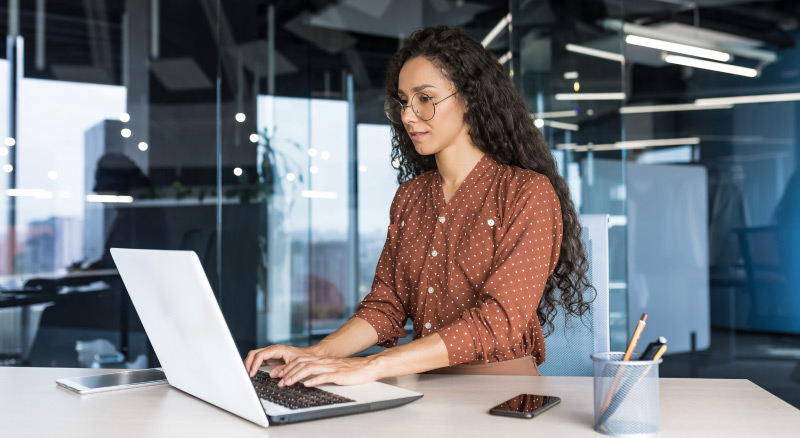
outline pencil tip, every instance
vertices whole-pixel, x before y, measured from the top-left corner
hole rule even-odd
[[[641,317],[641,321],[646,323],[648,318],[648,314],[647,313],[643,313]]]

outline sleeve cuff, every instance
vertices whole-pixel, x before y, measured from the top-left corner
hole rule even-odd
[[[376,345],[384,347],[393,347],[397,345],[399,337],[405,337],[405,330],[402,326],[398,326],[384,313],[374,309],[366,308],[362,308],[357,310],[354,316],[363,319],[373,327],[378,335],[378,340]]]
[[[445,343],[449,358],[450,366],[472,362],[479,359],[477,340],[472,332],[468,323],[461,319],[451,325],[441,329],[437,332]]]

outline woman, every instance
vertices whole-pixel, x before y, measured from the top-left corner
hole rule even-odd
[[[364,383],[383,378],[430,371],[476,374],[538,375],[537,365],[545,361],[544,327],[551,327],[558,303],[570,313],[581,315],[589,308],[581,293],[589,287],[586,277],[587,264],[580,239],[581,230],[565,181],[559,176],[549,148],[533,124],[524,103],[497,58],[458,29],[440,26],[416,31],[388,64],[385,112],[393,124],[393,159],[399,161],[399,187],[391,205],[388,237],[379,261],[371,292],[361,301],[353,318],[316,345],[305,348],[276,345],[250,352],[244,363],[252,376],[267,359],[281,359],[286,363],[271,370],[272,378],[282,378],[278,385],[291,385],[304,379],[307,386],[331,383],[346,385]],[[414,341],[396,346],[408,317],[414,322]],[[376,344],[392,347],[369,357],[348,357]]]

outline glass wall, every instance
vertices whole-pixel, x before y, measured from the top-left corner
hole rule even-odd
[[[670,347],[664,375],[748,378],[798,406],[799,294],[791,267],[799,244],[795,228],[798,133],[798,6],[793,2],[622,0],[550,0],[274,1],[92,1],[8,0],[0,4],[0,29],[8,36],[0,51],[0,289],[0,362],[42,366],[91,366],[95,356],[85,351],[118,353],[97,366],[149,366],[157,363],[106,250],[112,246],[193,250],[198,254],[241,352],[275,342],[308,345],[341,325],[370,288],[389,219],[388,208],[398,183],[390,155],[390,128],[382,112],[385,68],[391,56],[413,30],[438,23],[460,27],[498,56],[527,102],[533,123],[543,131],[580,214],[609,214],[611,348],[623,349],[641,312],[651,314],[646,337],[667,336]],[[76,341],[97,341],[81,351],[76,351]]]

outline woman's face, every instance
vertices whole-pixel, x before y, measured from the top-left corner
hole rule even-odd
[[[423,57],[417,57],[406,61],[399,73],[398,84],[398,100],[407,106],[402,113],[402,122],[418,153],[422,155],[436,154],[446,148],[465,140],[469,141],[468,127],[464,120],[465,109],[458,95],[452,95],[457,91],[432,62]],[[427,121],[421,119],[411,110],[410,103],[413,96],[418,93],[417,99],[431,99],[435,104],[435,116]]]

